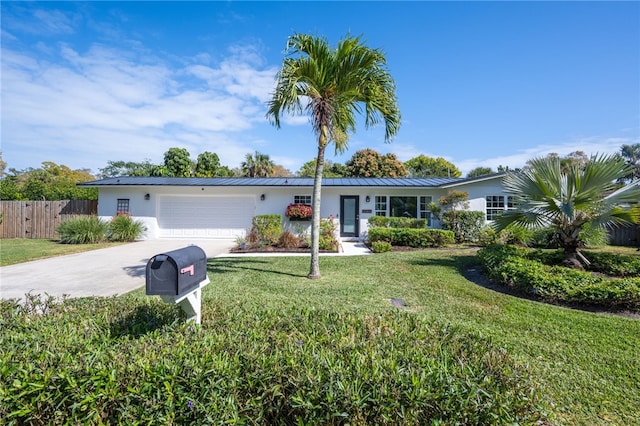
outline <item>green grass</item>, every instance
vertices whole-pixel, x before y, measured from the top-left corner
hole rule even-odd
[[[114,246],[122,243],[73,244],[61,244],[56,241],[43,239],[34,239],[21,238],[17,239],[0,239],[0,266],[5,266],[45,258],[81,252]]]
[[[344,311],[358,310],[362,315],[395,309],[390,303],[390,298],[402,298],[407,304],[406,310],[431,320],[444,321],[468,331],[489,337],[525,363],[540,383],[541,396],[553,411],[552,424],[640,424],[640,364],[637,350],[640,346],[640,321],[607,314],[597,314],[573,310],[520,299],[486,289],[464,278],[460,272],[477,262],[472,250],[427,250],[404,253],[388,253],[363,257],[322,257],[321,262],[322,278],[314,282],[305,278],[308,266],[308,258],[220,258],[209,261],[211,284],[204,290],[203,323],[210,321],[215,313],[208,309],[208,302],[215,301],[224,305],[251,305],[280,310],[298,306]]]
[[[210,283],[203,292],[203,340],[196,341],[200,345],[217,338],[220,329],[235,333],[234,322],[242,322],[242,329],[251,329],[251,315],[261,322],[263,316],[282,327],[301,333],[295,326],[299,310],[321,310],[320,316],[336,315],[366,319],[398,310],[389,303],[391,298],[402,298],[408,306],[400,309],[421,320],[414,324],[451,324],[451,329],[472,336],[481,336],[503,348],[530,372],[544,405],[550,408],[550,424],[585,425],[611,424],[616,425],[640,424],[640,365],[638,354],[640,346],[640,320],[605,314],[595,314],[524,300],[494,292],[465,279],[462,272],[477,263],[473,249],[437,249],[421,251],[388,253],[358,257],[321,257],[322,279],[306,280],[309,259],[305,257],[250,257],[209,259]],[[112,317],[117,314],[96,313],[63,323],[70,330],[77,323],[83,333],[89,333],[99,316]],[[129,311],[136,311],[154,298],[145,297],[143,288],[123,297]],[[125,351],[122,341],[105,339],[104,348],[120,344]],[[136,339],[142,342],[156,338],[157,332]],[[2,240],[2,256],[9,252],[5,243],[18,240]],[[98,340],[95,336],[90,339],[79,339],[78,343]],[[179,338],[180,334],[173,332],[168,340]],[[140,364],[150,356],[139,355]],[[104,331],[98,330],[96,336],[105,335]],[[398,330],[407,328],[404,321]],[[630,249],[625,254],[636,254]],[[89,352],[81,356],[92,357]]]

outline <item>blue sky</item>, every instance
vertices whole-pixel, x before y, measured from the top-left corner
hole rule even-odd
[[[368,46],[383,49],[396,84],[403,125],[391,145],[383,142],[384,129],[358,127],[345,154],[337,157],[328,151],[328,160],[343,162],[363,147],[396,154],[403,162],[420,154],[448,159],[465,173],[478,166],[522,166],[528,159],[554,152],[564,155],[580,149],[588,154],[617,152],[622,144],[640,143],[640,2],[20,2],[2,1],[1,150],[9,168],[24,169],[48,161],[97,172],[111,160],[162,162],[164,152],[171,147],[185,147],[194,159],[205,150],[217,153],[225,165],[236,168],[247,153],[257,150],[294,172],[316,155],[316,140],[305,117],[290,117],[278,130],[265,119],[266,106],[288,37],[295,32],[324,36],[333,45],[346,34],[361,35]]]

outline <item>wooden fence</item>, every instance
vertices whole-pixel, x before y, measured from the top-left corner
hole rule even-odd
[[[640,247],[640,226],[632,226],[628,227],[623,227],[611,228],[607,230],[608,236],[608,240],[609,244],[613,245],[622,246],[632,246]]]
[[[57,226],[64,221],[78,216],[96,214],[98,202],[94,200],[57,200],[55,201],[0,201],[0,210],[2,214],[2,221],[0,225],[0,238],[22,238],[53,239],[58,238],[56,231]]]

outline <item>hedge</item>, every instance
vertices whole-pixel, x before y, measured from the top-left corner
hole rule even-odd
[[[406,246],[418,248],[431,247],[441,247],[454,243],[454,233],[450,231],[435,229],[396,228],[371,228],[368,233],[369,242],[385,241],[394,246]]]
[[[576,270],[560,266],[552,266],[544,264],[539,261],[527,258],[531,252],[527,249],[501,245],[496,245],[479,250],[478,255],[484,269],[491,278],[501,283],[517,289],[525,293],[532,294],[546,301],[567,304],[585,304],[610,308],[627,308],[635,310],[640,310],[640,277],[632,277],[611,279],[585,271]],[[541,257],[539,252],[533,252],[532,257]]]
[[[377,228],[426,228],[427,224],[426,219],[420,219],[401,217],[370,216],[368,220],[370,227]]]

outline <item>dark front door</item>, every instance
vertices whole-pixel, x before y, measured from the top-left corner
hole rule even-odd
[[[340,196],[340,237],[359,237],[359,196]]]

